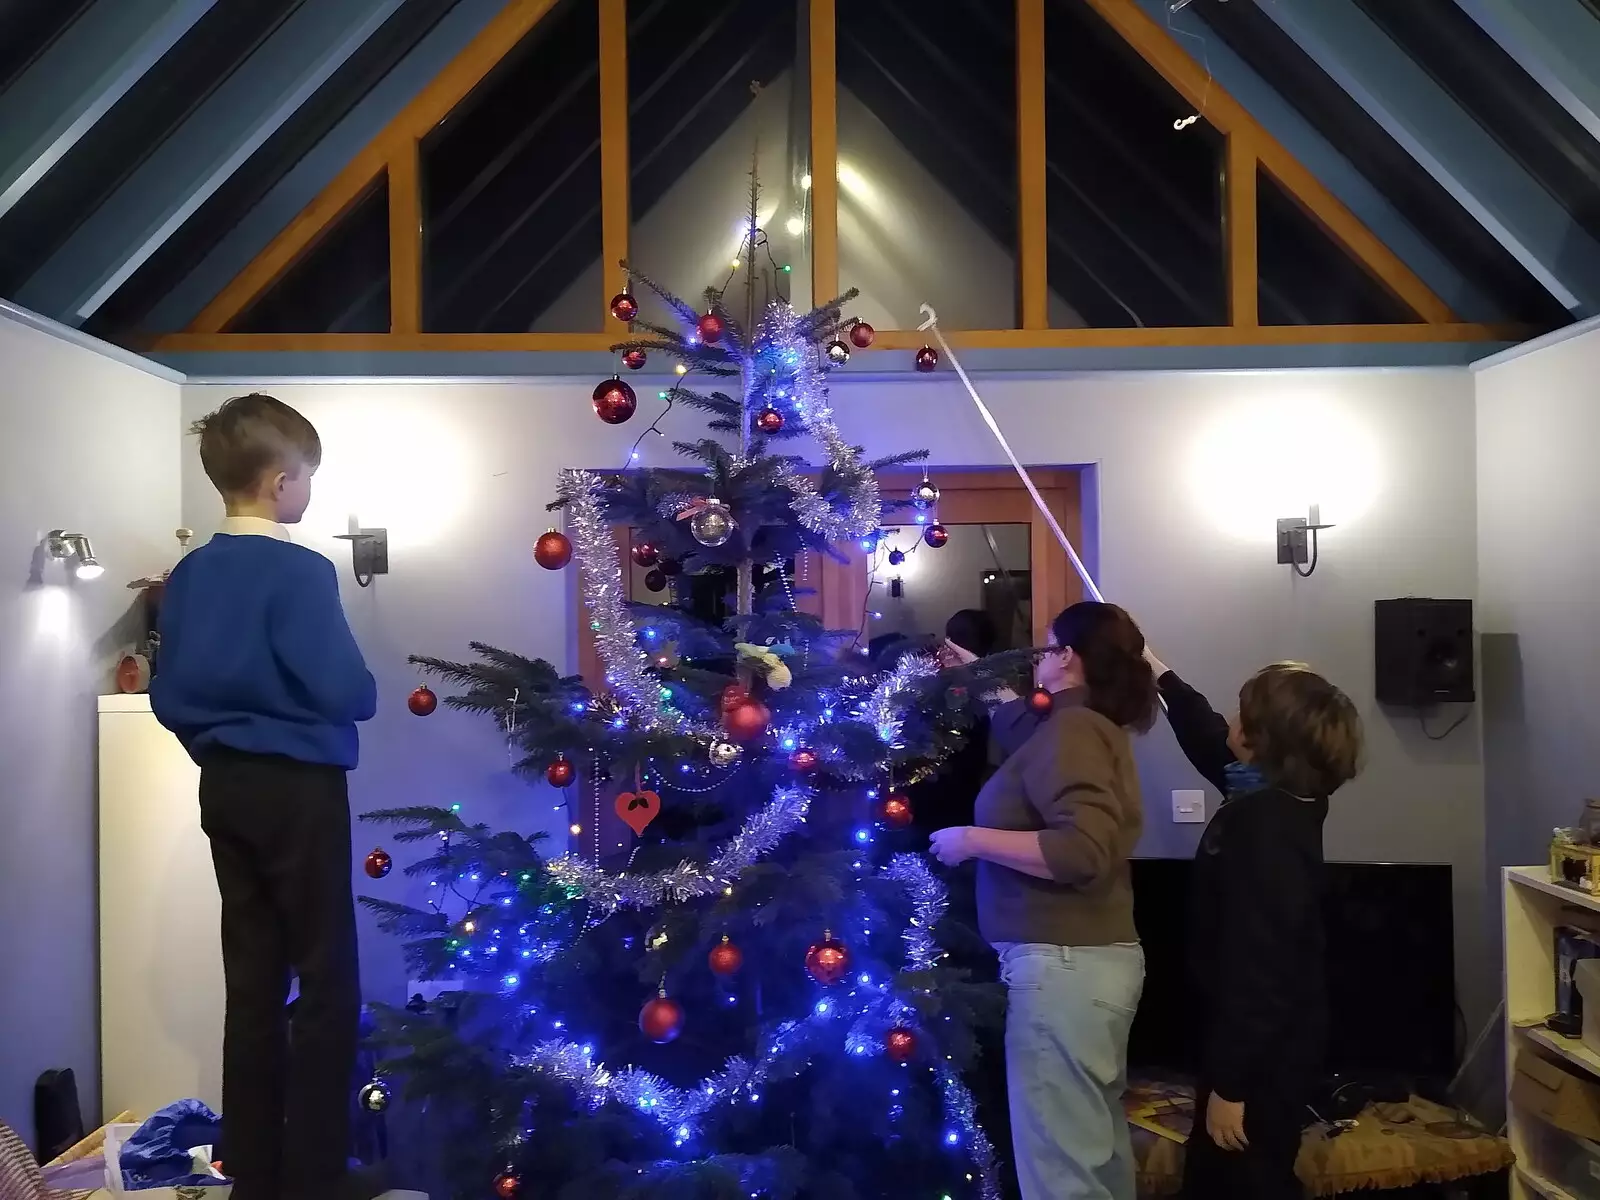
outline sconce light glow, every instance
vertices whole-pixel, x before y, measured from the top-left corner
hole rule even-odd
[[[1323,521],[1348,526],[1356,522],[1372,507],[1381,492],[1381,461],[1372,433],[1346,411],[1324,403],[1279,395],[1265,401],[1241,403],[1200,433],[1193,446],[1187,472],[1192,501],[1199,515],[1219,532],[1238,541],[1259,543],[1273,538],[1277,517],[1306,513],[1314,503],[1320,506]]]
[[[86,581],[98,579],[105,571],[94,555],[89,538],[83,533],[69,533],[64,530],[58,529],[50,532],[46,539],[48,553],[54,558],[64,560],[77,560],[71,565],[77,578]]]
[[[797,237],[804,233],[805,225],[803,218],[797,215],[789,218],[786,223],[786,229],[789,235]]]
[[[801,176],[800,185],[803,190],[809,190],[812,185],[812,177],[810,173],[806,173]]]

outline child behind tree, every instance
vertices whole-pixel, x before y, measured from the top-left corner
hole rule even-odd
[[[1176,739],[1194,767],[1227,798],[1207,826],[1195,856],[1189,953],[1200,1006],[1201,1047],[1194,1128],[1187,1146],[1183,1196],[1188,1200],[1287,1200],[1305,1195],[1294,1170],[1311,1097],[1323,1070],[1328,1019],[1323,916],[1323,827],[1332,793],[1357,773],[1362,740],[1361,722],[1352,701],[1328,681],[1300,664],[1280,663],[1261,669],[1240,688],[1238,717],[1231,723],[1162,663],[1149,655]]]

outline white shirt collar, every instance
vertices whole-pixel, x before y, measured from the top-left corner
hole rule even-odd
[[[225,517],[218,528],[220,533],[233,536],[250,535],[267,537],[282,541],[290,541],[290,536],[287,529],[279,523],[258,517],[238,516]]]

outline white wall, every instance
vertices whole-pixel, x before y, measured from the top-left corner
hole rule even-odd
[[[1093,514],[1105,593],[1133,609],[1162,655],[1225,707],[1243,677],[1267,660],[1296,656],[1323,668],[1359,702],[1368,725],[1368,770],[1336,799],[1326,835],[1330,858],[1450,862],[1455,866],[1458,943],[1468,1017],[1486,1016],[1496,981],[1484,954],[1483,780],[1474,721],[1443,743],[1427,742],[1414,723],[1390,721],[1372,703],[1372,600],[1407,594],[1474,597],[1477,570],[1472,380],[1460,370],[1109,374],[980,380],[987,400],[1027,460],[1042,465],[1094,464],[1099,510]],[[484,722],[443,712],[421,724],[402,703],[417,678],[404,662],[409,652],[462,656],[473,638],[573,665],[574,573],[544,573],[530,559],[559,467],[619,467],[655,401],[623,428],[602,426],[589,412],[590,379],[456,382],[247,382],[185,388],[186,421],[257,383],[304,410],[322,431],[327,452],[302,537],[340,563],[351,620],[381,685],[381,713],[365,734],[363,766],[352,779],[355,807],[461,800],[468,816],[557,832],[564,823],[547,793],[509,780],[504,744]],[[875,453],[926,445],[938,467],[1001,465],[1003,457],[957,382],[946,372],[931,378],[854,378],[836,375],[835,406],[844,434]],[[1196,784],[1164,728],[1141,745],[1150,819],[1144,854],[1190,854],[1200,827],[1171,825],[1168,789]],[[1315,499],[1338,528],[1324,536],[1322,566],[1304,581],[1274,563],[1274,519],[1302,512]],[[330,540],[352,513],[390,529],[392,573],[364,592],[350,581],[347,545]],[[398,995],[400,958],[392,940],[370,933],[362,951],[370,994]],[[185,449],[184,516],[191,526],[210,529],[220,513],[189,444]],[[695,414],[682,410],[665,422],[669,437],[645,442],[646,465],[672,463],[669,439],[698,433]],[[373,888],[386,895],[404,894],[399,871]],[[654,396],[650,379],[636,380],[641,396]],[[360,849],[383,838],[358,832]]]
[[[0,314],[0,610],[0,762],[4,768],[0,874],[0,1120],[32,1137],[32,1085],[39,1072],[59,1066],[75,1069],[86,1120],[98,1115],[95,697],[106,685],[127,631],[121,624],[133,601],[124,583],[170,565],[177,553],[173,532],[179,522],[179,387],[171,382]],[[62,527],[88,534],[106,573],[94,582],[69,581],[61,563],[35,558],[44,533]]]
[[[1600,795],[1600,712],[1593,693],[1600,676],[1600,633],[1596,632],[1600,569],[1590,518],[1600,505],[1600,477],[1594,453],[1600,441],[1600,324],[1585,332],[1566,331],[1553,344],[1523,352],[1476,372],[1479,551],[1482,588],[1480,616],[1488,847],[1491,867],[1544,861],[1552,828],[1576,823],[1586,798]]]

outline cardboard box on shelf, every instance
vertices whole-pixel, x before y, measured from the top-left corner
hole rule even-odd
[[[1554,1127],[1581,1138],[1600,1141],[1600,1084],[1526,1050],[1517,1057],[1511,1089],[1511,1102]]]

